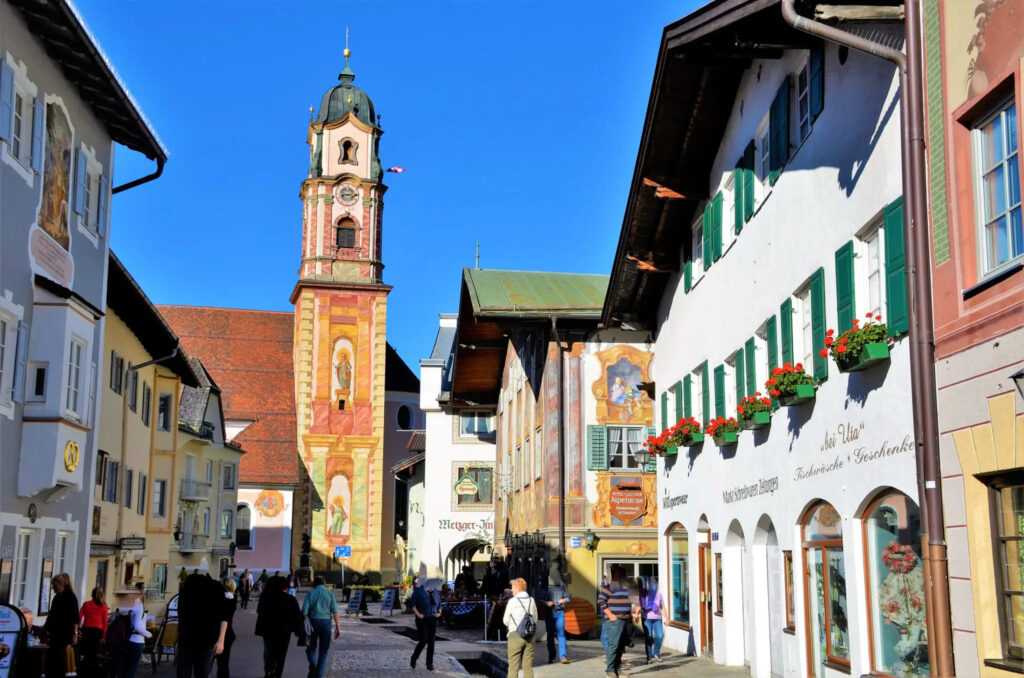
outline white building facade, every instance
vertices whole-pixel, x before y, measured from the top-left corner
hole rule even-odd
[[[612,321],[644,323],[626,310],[649,308],[646,324],[656,330],[654,377],[659,399],[658,431],[691,417],[703,425],[719,417],[736,417],[744,398],[769,396],[775,369],[802,367],[818,384],[807,400],[793,404],[776,398],[768,426],[739,432],[735,443],[705,439],[658,459],[660,585],[669,610],[664,643],[673,649],[710,655],[719,664],[749,667],[752,677],[928,674],[924,600],[903,261],[898,84],[895,70],[886,61],[819,42],[782,27],[777,6],[761,10],[760,21],[738,23],[747,3],[731,2],[711,21],[702,10],[666,28],[634,184],[605,312]],[[705,125],[703,146],[676,142],[683,131],[662,113],[701,88],[702,49],[739,29],[742,41],[773,45],[773,49],[733,50],[734,60],[695,100],[690,127]],[[868,313],[879,315],[890,356],[862,370],[842,371],[824,348]],[[650,274],[621,254],[637,251],[645,227],[658,221],[685,234],[668,245],[656,235],[646,256]],[[666,146],[690,175],[658,174]],[[876,24],[875,34],[898,40],[903,24]],[[658,292],[643,298],[643,276],[662,276]],[[694,26],[710,20],[703,44],[692,43]],[[656,96],[675,83],[667,101]]]
[[[479,555],[494,542],[495,503],[497,495],[495,468],[494,409],[452,405],[450,400],[451,374],[457,319],[455,315],[441,314],[437,338],[430,357],[420,361],[420,407],[425,417],[425,458],[422,509],[424,516],[421,547],[417,550],[414,543],[409,544],[408,564],[413,571],[453,581],[462,567],[488,558]]]
[[[0,454],[4,471],[0,476],[0,599],[44,615],[49,608],[51,576],[67,572],[78,590],[86,590],[101,386],[106,379],[99,369],[102,365],[114,141],[144,153],[162,165],[167,155],[72,7],[61,0],[43,7],[7,0],[0,2],[0,192]]]

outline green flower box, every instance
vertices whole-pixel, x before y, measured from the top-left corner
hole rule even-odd
[[[770,425],[771,421],[771,413],[766,411],[759,411],[754,413],[752,417],[744,419],[744,425],[746,429],[758,429]]]
[[[890,356],[888,344],[884,342],[867,343],[863,346],[856,362],[846,367],[840,367],[840,372],[852,372],[865,370],[875,365],[889,360]]]
[[[779,397],[780,405],[787,407],[799,405],[814,399],[815,397],[815,386],[812,384],[798,384],[795,388],[795,394],[791,395],[784,395]]]
[[[715,435],[713,438],[715,445],[719,447],[723,447],[729,445],[736,444],[738,440],[738,431],[731,431]]]
[[[704,441],[704,434],[698,432],[696,433],[691,433],[689,443],[685,446],[690,447],[696,447],[702,445]]]
[[[677,446],[673,445],[669,445],[664,448],[663,456],[669,456],[676,455],[678,450]]]

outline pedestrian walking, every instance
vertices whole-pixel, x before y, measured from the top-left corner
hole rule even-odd
[[[534,659],[537,611],[536,603],[526,590],[526,581],[520,577],[512,581],[513,597],[508,600],[503,618],[507,630],[508,678],[518,678],[521,667],[524,678],[533,678],[533,663]]]
[[[631,637],[633,613],[637,610],[630,600],[629,592],[623,583],[621,569],[613,564],[608,585],[600,590],[598,601],[598,609],[602,616],[602,627],[607,627],[606,666],[606,678],[617,678],[621,669],[623,652]]]
[[[288,578],[288,586],[287,590],[288,594],[294,596],[296,595],[299,584],[298,578],[294,571],[289,571]]]
[[[546,620],[548,660],[549,664],[559,661],[564,664],[568,663],[565,632],[565,608],[571,598],[556,568],[549,573],[548,586],[540,591],[538,598],[544,605],[546,609]]]
[[[257,594],[261,594],[267,582],[270,578],[270,576],[264,567],[256,582],[255,589]]]
[[[411,599],[412,607],[416,620],[416,625],[418,636],[418,641],[410,660],[410,666],[414,669],[422,651],[426,646],[426,668],[430,671],[434,670],[433,661],[436,635],[437,621],[441,615],[440,596],[432,581],[429,586],[424,582],[424,577],[418,576],[414,580],[414,589]]]
[[[311,635],[306,650],[309,667],[308,678],[323,678],[327,669],[327,658],[331,640],[331,621],[333,617],[335,627],[334,638],[340,638],[340,618],[334,593],[326,588],[323,577],[316,577],[313,582],[314,587],[303,601],[302,614],[310,620]]]
[[[667,613],[664,602],[655,577],[641,577],[640,582],[640,612],[645,635],[645,647],[648,664],[652,661],[661,662],[660,653],[664,635],[663,620]]]
[[[102,588],[97,587],[92,590],[91,599],[84,603],[79,613],[79,625],[81,632],[81,636],[79,644],[79,673],[84,678],[91,678],[100,676],[100,669],[98,655],[100,647],[104,640],[108,626],[109,611]]]
[[[223,584],[225,600],[225,614],[227,622],[227,629],[225,635],[224,650],[216,657],[217,667],[217,678],[230,678],[230,661],[231,649],[236,637],[233,627],[233,619],[237,605],[237,601],[235,597],[236,583],[232,578],[226,578]]]
[[[224,650],[228,622],[223,588],[220,583],[206,575],[195,572],[187,577],[179,594],[178,609],[179,616],[177,658],[177,678],[208,678],[213,668],[214,658]]]
[[[604,652],[607,653],[608,649],[608,626],[602,623],[601,628],[601,641]],[[602,575],[601,584],[598,590],[599,597],[601,591],[608,587],[609,583],[609,579],[606,574]]]
[[[60,573],[52,578],[51,583],[54,594],[44,625],[49,643],[44,658],[45,674],[47,678],[63,678],[67,673],[76,673],[73,645],[77,644],[80,608],[68,574]]]
[[[258,603],[255,635],[263,638],[264,678],[282,678],[283,670],[290,639],[293,633],[300,638],[304,638],[305,634],[302,615],[297,600],[286,592],[287,580],[283,577],[273,577],[268,579]]]
[[[144,651],[146,639],[150,639],[152,635],[146,628],[144,605],[144,583],[140,582],[135,585],[131,607],[123,610],[129,615],[131,633],[127,640],[122,647],[121,666],[118,678],[135,678]]]
[[[247,609],[253,586],[251,573],[246,569],[240,577],[238,584],[239,604],[242,609]]]

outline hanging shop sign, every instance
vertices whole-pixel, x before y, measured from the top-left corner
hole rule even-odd
[[[454,490],[457,495],[470,496],[476,495],[479,491],[479,487],[476,481],[468,474],[464,474],[454,486]]]
[[[78,465],[80,458],[80,448],[77,442],[69,440],[66,444],[64,451],[64,465],[67,472],[74,472]]]
[[[144,537],[122,537],[119,542],[119,550],[145,550],[146,546],[146,541]]]
[[[610,489],[609,498],[610,513],[621,520],[628,526],[635,520],[646,514],[647,503],[645,494],[639,485],[618,484]]]

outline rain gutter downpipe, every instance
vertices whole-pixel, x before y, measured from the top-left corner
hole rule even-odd
[[[156,157],[157,167],[153,173],[144,176],[132,181],[117,186],[112,189],[111,193],[116,194],[149,182],[158,178],[162,175],[166,159],[162,156]]]
[[[559,544],[558,549],[558,569],[560,578],[565,574],[566,564],[564,554],[566,547],[566,538],[565,501],[566,493],[565,470],[565,451],[564,410],[565,404],[563,371],[564,367],[564,349],[559,337],[557,324],[558,316],[551,316],[551,331],[558,348],[557,358],[558,360],[557,381],[558,397],[558,490],[559,494],[558,533]]]
[[[888,60],[899,69],[902,174],[904,201],[904,227],[909,311],[911,389],[920,505],[925,533],[922,538],[927,577],[926,600],[930,663],[933,675],[943,678],[954,675],[947,570],[947,552],[944,537],[937,414],[931,271],[926,197],[927,193],[922,88],[922,58],[920,0],[905,0],[906,53],[799,15],[792,0],[781,0],[784,20],[798,30]]]

